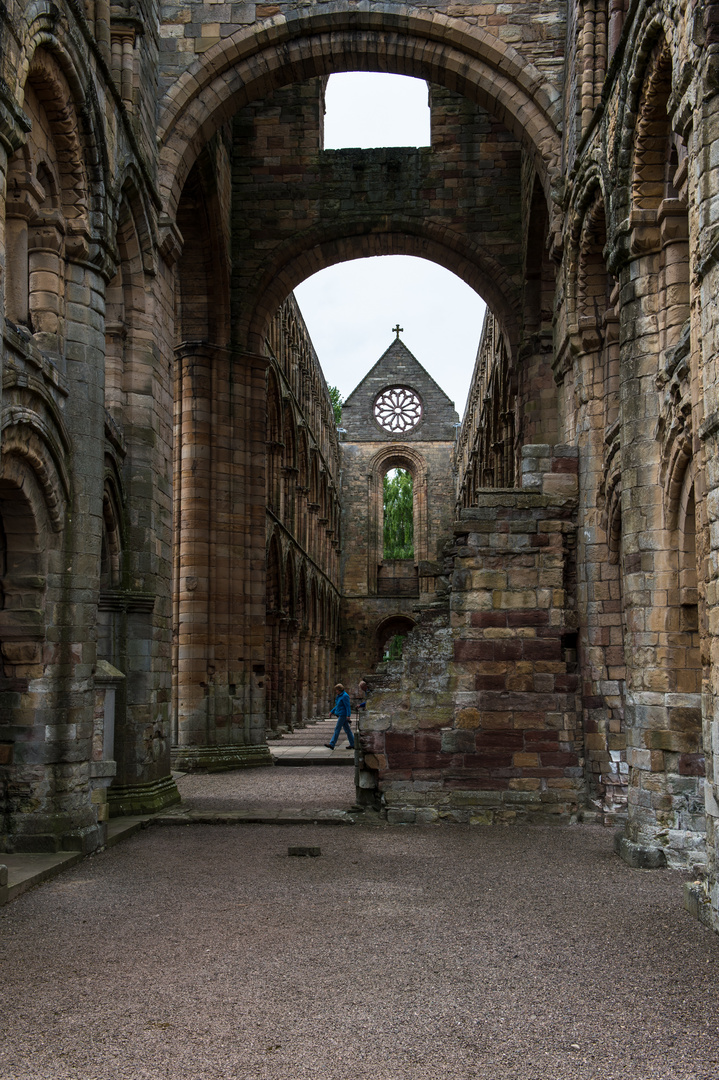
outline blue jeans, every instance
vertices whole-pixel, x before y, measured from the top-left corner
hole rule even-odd
[[[354,740],[351,727],[351,717],[343,716],[338,717],[334,733],[330,741],[330,745],[334,748],[342,730],[344,729],[347,736],[350,748],[354,748]]]

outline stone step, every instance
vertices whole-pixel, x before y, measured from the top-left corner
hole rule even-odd
[[[282,766],[354,766],[354,751],[338,747],[333,751],[324,746],[302,746],[292,745],[284,746],[280,744],[271,746],[271,754],[275,765]]]
[[[194,811],[180,808],[154,815],[153,824],[169,826],[195,824],[258,824],[291,825],[307,824],[322,825],[354,825],[355,819],[349,812],[337,809],[323,809],[289,808],[277,809],[273,808],[225,811]]]

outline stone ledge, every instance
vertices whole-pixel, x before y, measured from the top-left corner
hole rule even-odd
[[[577,508],[577,495],[545,494],[525,489],[496,489],[478,491],[474,505],[460,510],[459,518],[454,527],[454,533],[464,533],[472,530],[466,526],[474,519],[486,520],[483,510],[501,507],[512,509],[540,510],[558,507],[572,509]]]
[[[630,867],[638,869],[654,869],[666,867],[666,854],[661,848],[638,844],[629,840],[623,835],[624,830],[620,829],[615,833],[614,842],[614,851]]]
[[[174,780],[170,775],[157,781],[143,784],[120,786],[111,786],[107,791],[110,817],[121,817],[141,815],[160,811],[169,806],[180,801],[180,795]]]
[[[351,825],[355,823],[353,818],[347,811],[322,809],[317,811],[291,808],[282,810],[265,809],[226,811],[193,811],[183,807],[163,814],[158,814],[153,817],[152,824],[167,826],[201,824],[213,825],[232,824],[251,824],[288,825],[308,824],[317,825]]]
[[[41,853],[27,852],[12,854],[5,854],[1,856],[7,872],[7,883],[5,887],[0,886],[0,904],[15,899],[36,885],[57,875],[63,870],[79,863],[85,857],[82,851],[57,853]]]
[[[685,882],[683,888],[683,905],[686,911],[706,927],[714,929],[712,918],[711,903],[703,881],[695,881]]]
[[[171,753],[172,770],[186,772],[201,771],[214,772],[244,768],[272,765],[272,756],[268,744],[250,746],[239,746],[238,745],[173,747]]]
[[[272,761],[277,766],[336,766],[354,766],[354,751],[338,748],[333,751],[326,747],[308,746],[273,746],[271,750]]]

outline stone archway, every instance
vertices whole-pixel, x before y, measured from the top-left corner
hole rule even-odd
[[[242,106],[275,88],[343,70],[389,71],[441,82],[497,115],[530,152],[547,196],[559,159],[559,92],[515,48],[485,31],[434,12],[405,7],[396,12],[359,11],[345,3],[326,5],[319,14],[291,11],[248,29],[242,28],[211,46],[169,89],[160,106],[159,137],[161,141],[160,182],[168,221],[173,221],[181,190],[197,155],[214,133]]]
[[[377,661],[381,662],[384,658],[391,643],[397,638],[404,639],[412,630],[416,624],[414,619],[404,614],[395,614],[384,619],[378,624],[375,633],[377,648]]]
[[[178,306],[177,356],[182,362],[176,431],[189,499],[181,492],[175,520],[199,524],[176,549],[188,558],[179,576],[184,610],[197,612],[198,626],[179,620],[185,640],[197,643],[186,655],[186,715],[210,715],[209,736],[192,720],[192,738],[234,744],[241,709],[252,716],[244,745],[264,740],[267,701],[274,702],[266,634],[266,539],[279,523],[283,549],[291,534],[320,569],[321,596],[331,596],[338,586],[336,489],[339,465],[321,379],[297,356],[312,403],[304,421],[315,432],[307,448],[300,415],[297,463],[283,416],[298,390],[293,367],[277,339],[277,317],[297,283],[321,268],[353,258],[386,254],[415,254],[447,267],[487,298],[502,326],[509,347],[516,350],[521,336],[523,298],[521,218],[523,174],[533,166],[539,201],[546,200],[556,160],[555,100],[551,85],[521,55],[491,36],[416,12],[385,24],[337,6],[317,16],[268,21],[259,31],[240,30],[206,52],[166,93],[161,124],[161,179],[165,213],[161,251],[176,260]],[[321,79],[330,72],[355,68],[390,70],[426,78],[436,89],[432,116],[442,133],[432,154],[364,152],[355,170],[350,154],[321,150]],[[426,520],[426,469],[415,474],[416,577],[422,600],[435,592],[437,525]],[[305,682],[317,693],[328,675],[334,631],[318,624]],[[244,626],[235,618],[225,636],[232,646],[222,648],[223,620],[232,610],[243,612]],[[221,445],[221,467],[199,475]],[[458,136],[467,122],[474,141],[471,153]],[[284,517],[296,498],[298,528]],[[197,518],[211,504],[209,531]],[[190,466],[198,489],[193,503]],[[229,568],[222,582],[214,568]],[[231,491],[231,514],[223,505]],[[441,438],[450,447],[453,430]]]

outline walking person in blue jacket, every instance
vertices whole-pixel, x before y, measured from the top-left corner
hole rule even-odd
[[[335,688],[336,696],[335,704],[329,714],[337,716],[337,723],[331,741],[325,745],[333,751],[343,728],[347,736],[349,749],[354,748],[354,740],[351,725],[351,705],[349,695],[345,690],[343,684],[336,684]]]

